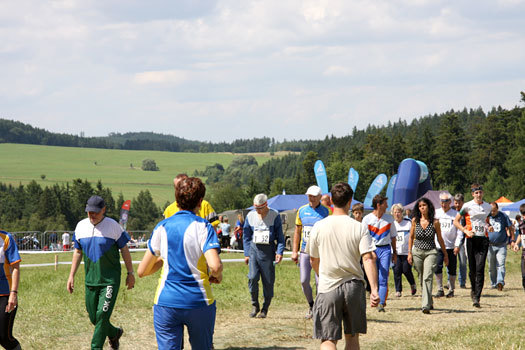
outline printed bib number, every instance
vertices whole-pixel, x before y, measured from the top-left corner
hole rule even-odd
[[[447,220],[448,221],[440,221],[440,227],[442,232],[449,232],[452,227],[452,222]]]
[[[397,243],[402,245],[404,243],[404,239],[405,237],[404,233],[399,233],[396,238],[396,241]],[[396,245],[397,247],[397,244]]]
[[[309,238],[311,230],[312,230],[312,226],[303,226],[303,238],[304,242],[307,242]]]
[[[474,235],[479,236],[484,236],[485,234],[485,226],[483,225],[474,225],[473,228],[472,232],[473,230]]]
[[[254,243],[259,244],[269,244],[270,242],[270,234],[269,230],[266,230],[262,231],[255,231],[254,234],[253,239]]]

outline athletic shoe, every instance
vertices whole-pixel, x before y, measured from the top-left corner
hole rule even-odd
[[[413,297],[416,293],[417,291],[415,283],[414,285],[411,285],[411,294]]]
[[[119,326],[117,335],[113,338],[109,338],[108,336],[110,348],[113,350],[118,350],[119,348],[119,340],[123,334],[123,330],[121,326],[120,328]]]
[[[310,307],[306,315],[305,314],[305,319],[312,319],[313,315],[313,312],[312,307]]]
[[[425,314],[430,314],[430,310],[427,308],[422,308],[422,312]]]
[[[459,286],[461,287],[459,288],[463,289],[467,289],[466,285],[464,284],[463,284]]]
[[[454,290],[448,290],[450,291],[446,294],[446,298],[450,298],[454,297]]]
[[[397,297],[401,297],[402,295],[402,293],[400,292],[396,292],[395,295]]]
[[[498,283],[497,286],[498,291],[502,291],[504,286],[503,285],[502,283]]]
[[[253,306],[251,313],[250,312],[249,317],[254,318],[257,314],[260,311],[259,306]]]
[[[379,304],[378,307],[378,312],[385,312],[384,306],[383,304]]]
[[[439,298],[445,296],[444,291],[442,290],[438,290],[438,291],[435,296],[435,297]]]
[[[479,301],[474,301],[473,304],[474,307],[479,308],[481,307]]]
[[[449,289],[449,285],[448,284],[444,286],[444,289],[448,290]]]
[[[257,317],[260,318],[266,318],[267,316],[267,312],[268,312],[267,310],[263,308]]]

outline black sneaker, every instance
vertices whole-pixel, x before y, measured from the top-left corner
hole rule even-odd
[[[378,307],[378,312],[385,312],[384,306],[383,304],[379,304]]]
[[[438,290],[438,291],[435,296],[437,298],[439,298],[445,296],[444,291],[442,290]]]
[[[459,288],[463,289],[467,289],[466,285],[464,284],[459,286],[461,287]]]
[[[427,308],[422,308],[422,312],[425,314],[430,314],[430,310]]]
[[[253,306],[251,313],[250,312],[249,317],[254,318],[257,314],[260,311],[259,306]]]
[[[448,290],[450,291],[446,294],[446,298],[450,298],[454,297],[454,290]]]
[[[473,302],[473,306],[477,308],[480,308],[481,307],[479,301],[480,300],[475,299]]]
[[[267,310],[263,308],[257,317],[260,318],[266,318],[267,316],[267,312],[268,312]]]
[[[109,338],[108,336],[110,348],[114,350],[118,350],[119,348],[119,340],[123,334],[123,330],[121,326],[120,328],[119,326],[117,335],[113,338]]]

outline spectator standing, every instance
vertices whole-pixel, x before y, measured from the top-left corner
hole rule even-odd
[[[181,210],[158,224],[155,228],[148,243],[148,248],[138,268],[139,277],[150,275],[163,267],[163,272],[160,279],[155,298],[154,313],[154,326],[159,349],[180,349],[182,342],[184,324],[188,329],[190,343],[193,349],[211,349],[216,315],[216,304],[212,292],[210,283],[220,283],[222,279],[222,263],[219,256],[220,246],[215,231],[210,223],[197,215],[206,190],[201,180],[197,178],[185,178],[176,185],[176,198]]]
[[[259,318],[266,318],[270,304],[274,294],[275,272],[275,265],[281,262],[285,244],[282,229],[282,225],[280,216],[277,211],[268,208],[266,195],[261,193],[255,196],[253,204],[255,209],[249,212],[246,218],[243,229],[243,236],[245,263],[249,265],[248,282],[249,289],[251,296],[252,310],[249,316],[254,318],[260,311]],[[259,286],[258,282],[261,277],[262,279],[264,302],[261,310],[258,298],[259,294]]]
[[[437,254],[435,242],[436,236],[440,245],[444,258],[445,265],[448,265],[448,255],[445,249],[445,245],[442,238],[439,221],[434,219],[435,211],[432,202],[428,199],[423,197],[417,201],[414,206],[412,224],[409,240],[409,247],[408,262],[414,265],[420,280],[422,291],[422,312],[428,315],[433,308],[432,291],[433,276],[436,266],[436,258]]]
[[[62,239],[63,251],[69,251],[70,249],[70,236],[69,232],[64,232],[61,237]]]
[[[393,267],[395,285],[396,293],[396,297],[402,297],[402,275],[404,274],[411,287],[411,295],[415,295],[417,290],[414,277],[412,271],[412,266],[408,262],[408,253],[409,235],[411,227],[411,220],[403,217],[403,206],[399,203],[392,205],[391,212],[394,218],[394,223],[397,233],[396,241],[397,259]]]
[[[319,276],[319,288],[314,307],[314,337],[321,340],[321,349],[336,349],[337,341],[342,338],[343,328],[340,323],[344,325],[345,349],[359,349],[359,335],[367,332],[366,307],[366,297],[363,274],[360,264],[361,257],[371,281],[371,288],[370,301],[372,307],[377,306],[379,301],[377,281],[377,269],[373,252],[375,248],[366,226],[348,216],[353,194],[351,187],[345,183],[338,183],[332,187],[331,191],[334,208],[333,215],[319,221],[314,225],[309,239],[306,246],[306,252],[310,255],[313,268]]]
[[[130,289],[134,288],[135,280],[131,257],[127,245],[130,238],[127,232],[123,230],[119,223],[112,219],[105,216],[106,206],[103,198],[99,196],[93,196],[88,199],[85,210],[89,216],[77,224],[73,240],[75,248],[69,277],[67,283],[67,290],[72,294],[74,290],[74,277],[84,254],[85,280],[85,301],[90,320],[95,327],[91,343],[91,349],[102,349],[107,336],[111,349],[118,349],[120,340],[124,329],[115,327],[109,321],[118,296],[121,278],[121,266],[119,256],[119,248],[127,270],[126,286]]]
[[[483,201],[483,189],[479,184],[475,183],[471,185],[471,191],[474,199],[465,203],[457,215],[454,221],[454,225],[467,237],[466,241],[469,270],[469,276],[471,284],[471,296],[474,307],[480,308],[480,299],[484,283],[485,265],[489,244],[487,225],[487,219],[492,209],[491,205]],[[463,216],[465,219],[465,224],[460,223]]]
[[[490,226],[488,231],[489,241],[489,245],[487,257],[489,264],[489,275],[492,288],[496,288],[500,291],[503,290],[505,283],[505,267],[507,252],[507,245],[509,236],[513,246],[514,242],[514,227],[511,222],[509,217],[503,212],[499,211],[499,205],[495,202],[491,202],[491,211],[489,217],[488,216]]]
[[[310,257],[305,250],[312,227],[318,221],[330,215],[330,209],[321,203],[321,188],[315,185],[309,187],[306,193],[309,203],[299,208],[297,212],[296,219],[292,250],[292,260],[299,265],[300,271],[300,279],[303,293],[309,305],[309,309],[305,318],[312,319],[312,310],[314,302],[312,287],[310,283],[312,266],[311,268]],[[318,276],[314,272],[316,287],[318,283]]]
[[[447,298],[454,297],[457,265],[457,255],[461,246],[462,234],[458,234],[457,228],[452,224],[457,214],[457,211],[451,208],[451,195],[445,191],[439,194],[441,207],[436,210],[435,218],[439,221],[441,232],[449,262],[447,268],[449,291],[446,296]],[[436,236],[437,260],[435,273],[437,285],[437,292],[435,296],[439,298],[445,296],[443,288],[443,267],[444,255]]]
[[[391,261],[395,264],[397,256],[396,242],[397,232],[391,216],[385,213],[388,205],[387,200],[388,198],[381,195],[376,195],[372,201],[373,212],[367,215],[363,219],[363,223],[367,225],[368,230],[376,247],[378,278],[379,292],[380,301],[378,308],[378,312],[385,312],[386,301],[388,292],[388,282],[390,266]],[[371,276],[368,276],[371,283]]]
[[[225,248],[230,246],[231,230],[231,225],[229,224],[229,220],[227,216],[224,216],[222,221],[220,225],[222,233],[221,238],[221,246]]]
[[[244,219],[242,213],[238,213],[237,216],[237,220],[236,225],[234,229],[234,235],[235,241],[234,241],[236,245],[233,249],[243,249],[243,233]],[[234,244],[232,242],[232,248]]]

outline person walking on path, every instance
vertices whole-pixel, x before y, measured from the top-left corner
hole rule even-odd
[[[461,238],[460,245],[458,251],[457,258],[459,266],[458,273],[458,280],[461,288],[466,290],[467,268],[467,259],[466,250],[465,237],[462,232],[458,232],[458,234]],[[459,212],[464,204],[464,197],[462,193],[457,193],[454,197],[454,206],[456,211]],[[461,220],[461,224],[466,225],[463,217]]]
[[[373,308],[378,305],[379,299],[377,281],[377,269],[374,252],[375,248],[371,237],[368,233],[367,226],[353,219],[348,216],[353,194],[351,187],[345,183],[338,183],[332,187],[331,192],[334,205],[333,215],[318,221],[313,227],[305,249],[311,258],[312,267],[319,276],[319,290],[315,301],[313,314],[314,326],[314,338],[321,340],[320,349],[336,349],[337,342],[341,338],[344,330],[345,349],[359,349],[359,334],[367,333],[366,306],[366,295],[363,274],[360,264],[361,257],[371,283],[370,304]]]
[[[157,224],[148,243],[148,248],[137,270],[139,277],[150,275],[162,267],[162,271],[155,297],[154,308],[154,326],[159,349],[180,349],[182,345],[184,324],[188,327],[189,339],[192,349],[211,349],[216,315],[216,303],[212,294],[211,283],[220,283],[222,279],[222,263],[219,256],[220,246],[215,230],[208,221],[196,215],[204,197],[206,189],[201,180],[194,177],[181,180],[176,187],[176,198],[181,210]]]
[[[390,262],[396,263],[397,256],[396,241],[397,233],[393,218],[389,215],[385,213],[388,205],[387,198],[381,195],[376,195],[372,201],[373,212],[367,215],[363,219],[363,223],[367,225],[369,232],[376,247],[378,279],[380,302],[378,308],[378,312],[385,312],[386,301],[388,293],[388,283],[390,267]],[[370,282],[370,275],[368,279]]]
[[[243,230],[243,239],[245,262],[249,266],[248,281],[249,290],[251,295],[252,310],[249,316],[254,317],[259,313],[258,318],[266,318],[270,304],[274,294],[275,272],[275,264],[281,263],[285,245],[280,215],[275,210],[268,208],[266,195],[261,193],[255,196],[253,203],[255,209],[249,212],[246,217]],[[262,278],[264,301],[261,310],[258,298],[259,294],[259,279]]]
[[[21,260],[15,239],[10,233],[0,230],[0,258],[3,263],[3,267],[0,272],[0,345],[4,348],[10,350],[21,350],[21,345],[13,335],[12,331],[18,306],[18,293],[20,277],[20,262]]]
[[[436,260],[437,254],[435,242],[436,238],[440,245],[444,258],[445,265],[449,265],[448,255],[445,249],[445,245],[441,236],[441,231],[439,221],[434,218],[435,211],[432,202],[428,199],[423,197],[416,202],[414,206],[414,214],[409,240],[409,245],[408,262],[414,266],[418,274],[422,290],[422,312],[428,315],[433,308],[432,291],[433,276],[436,266]]]
[[[311,277],[311,272],[312,268],[310,262],[310,256],[304,251],[313,225],[318,221],[330,215],[330,210],[321,203],[321,188],[315,185],[309,187],[306,193],[309,203],[299,208],[296,217],[296,226],[294,234],[292,252],[292,260],[299,265],[300,271],[300,279],[303,293],[309,305],[309,309],[305,318],[312,319],[312,310],[314,302],[312,287],[310,283]],[[318,283],[318,277],[315,273],[316,286]]]
[[[491,202],[490,204],[492,208],[488,218],[491,227],[488,231],[489,239],[489,245],[487,257],[489,264],[489,275],[492,288],[496,288],[500,291],[503,290],[505,283],[505,268],[507,253],[507,244],[510,237],[511,247],[514,243],[514,227],[509,217],[503,212],[499,211],[499,205],[495,202]]]
[[[121,279],[121,266],[119,256],[120,251],[127,270],[126,285],[128,289],[133,289],[135,281],[131,257],[127,244],[130,239],[129,234],[114,220],[105,216],[106,206],[103,198],[99,196],[93,196],[88,199],[85,210],[89,216],[77,224],[73,238],[74,248],[72,264],[67,284],[68,293],[74,293],[74,278],[83,256],[84,256],[85,277],[85,298],[86,308],[91,322],[95,327],[91,343],[91,349],[102,349],[108,337],[111,349],[119,349],[119,340],[123,333],[123,329],[114,326],[109,322],[118,295]]]
[[[458,255],[463,235],[457,231],[457,229],[453,224],[454,219],[457,215],[457,211],[451,208],[451,195],[447,192],[443,192],[439,195],[441,207],[436,210],[435,217],[439,222],[441,231],[441,235],[444,241],[449,263],[447,267],[448,281],[449,292],[445,295],[448,298],[454,297],[457,265],[457,255]],[[435,275],[436,275],[437,289],[436,297],[441,297],[445,296],[443,288],[443,266],[444,256],[438,241],[436,239],[437,255],[437,259]]]
[[[412,223],[411,220],[403,217],[403,206],[399,203],[395,203],[390,210],[394,218],[394,223],[397,233],[396,243],[397,255],[397,260],[393,267],[395,285],[396,293],[396,297],[402,297],[402,275],[404,274],[411,287],[411,295],[415,295],[417,291],[414,277],[412,271],[412,267],[408,262],[408,253],[409,235]]]
[[[519,210],[520,208],[521,219],[518,233],[516,242],[513,247],[513,249],[516,253],[519,250],[520,242],[522,247],[521,268],[522,278],[522,286],[525,292],[525,204],[521,204]]]
[[[471,191],[474,199],[464,204],[454,220],[454,224],[466,237],[466,241],[469,270],[469,276],[471,284],[471,297],[474,307],[479,308],[481,295],[484,284],[485,266],[489,245],[488,232],[489,226],[487,222],[492,208],[490,204],[483,201],[483,189],[479,184],[475,183],[471,185]],[[461,222],[462,216],[465,220],[463,225]]]

